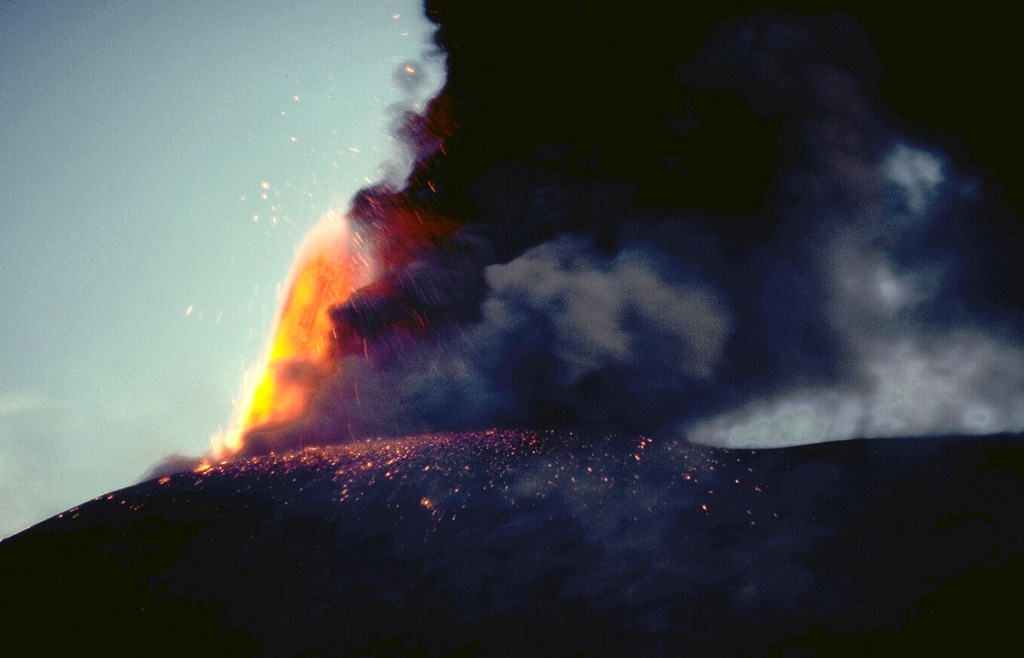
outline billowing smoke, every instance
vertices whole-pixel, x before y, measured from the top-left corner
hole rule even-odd
[[[438,44],[448,55],[448,82],[423,115],[408,114],[400,134],[415,154],[415,165],[402,190],[386,185],[362,191],[349,213],[377,247],[381,277],[330,312],[338,334],[347,340],[338,370],[318,394],[307,417],[291,426],[250,433],[246,452],[403,433],[503,426],[639,431],[726,445],[774,446],[844,438],[1024,431],[1024,316],[1014,300],[1019,287],[1014,250],[1022,242],[1019,221],[994,195],[992,184],[900,124],[877,90],[882,67],[869,34],[849,15],[801,16],[775,12],[676,28],[578,3],[541,3],[542,21],[525,10],[479,31],[475,9],[430,3],[428,15],[439,24]]]
[[[1024,431],[1024,348],[1010,335],[963,314],[962,301],[955,296],[957,260],[972,256],[953,252],[921,262],[900,262],[901,243],[912,243],[911,250],[925,240],[933,222],[941,221],[940,205],[952,195],[972,193],[973,186],[947,179],[942,161],[936,155],[898,143],[872,174],[886,185],[884,194],[865,201],[862,221],[835,233],[824,243],[821,275],[829,281],[829,322],[852,358],[839,378],[826,386],[800,387],[776,392],[709,419],[703,419],[684,429],[693,440],[732,446],[761,446],[856,438],[989,433]],[[937,319],[936,314],[949,314],[955,318]]]

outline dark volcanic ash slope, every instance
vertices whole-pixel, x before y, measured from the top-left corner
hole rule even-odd
[[[786,655],[805,648],[821,655],[862,655],[866,651],[933,650],[939,655],[989,652],[1012,637],[1017,609],[1005,605],[1024,584],[1024,509],[1018,504],[1024,455],[1019,439],[860,441],[769,451],[731,451],[639,438],[500,432],[377,441],[256,458],[142,484],[94,500],[0,543],[0,573],[8,606],[1,620],[8,639],[27,642],[41,654],[98,649],[106,655],[618,655]]]

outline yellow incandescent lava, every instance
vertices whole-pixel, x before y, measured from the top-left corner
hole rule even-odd
[[[325,378],[336,371],[335,330],[328,312],[331,306],[344,302],[358,289],[371,281],[371,267],[358,238],[345,214],[333,212],[325,216],[306,238],[298,250],[279,309],[260,363],[247,374],[242,398],[232,428],[212,438],[211,458],[216,461],[227,459],[243,448],[246,434],[255,428],[292,422],[305,415],[313,398]]]

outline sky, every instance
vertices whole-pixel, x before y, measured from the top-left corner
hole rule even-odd
[[[344,210],[355,190],[381,178],[382,168],[403,158],[391,134],[397,110],[419,104],[443,83],[443,61],[432,52],[431,27],[417,2],[390,0],[370,2],[20,2],[0,4],[0,309],[0,538],[85,500],[135,482],[160,460],[172,454],[199,455],[208,449],[211,435],[227,427],[246,371],[257,362],[277,305],[277,295],[302,237],[328,210]],[[410,61],[427,75],[424,85],[401,88],[394,77]]]

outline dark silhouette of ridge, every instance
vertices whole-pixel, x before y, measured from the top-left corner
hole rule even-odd
[[[141,484],[97,499],[0,542],[0,572],[8,605],[1,624],[9,635],[43,653],[96,650],[108,655],[575,655],[792,655],[804,650],[827,656],[926,649],[938,655],[993,652],[1015,636],[1013,595],[1024,582],[1024,509],[1019,504],[1024,451],[1019,437],[855,441],[769,451],[728,451],[634,437],[590,437],[557,433],[491,432],[378,441],[265,456]]]

